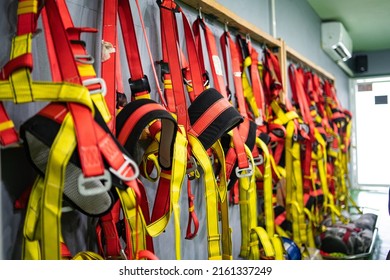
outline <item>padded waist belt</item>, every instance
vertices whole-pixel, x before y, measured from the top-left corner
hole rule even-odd
[[[108,212],[111,208],[116,198],[115,192],[111,192],[111,185],[124,188],[119,179],[115,174],[107,171],[101,176],[89,178],[85,178],[85,181],[80,181],[80,177],[84,179],[80,165],[80,159],[76,148],[72,154],[69,163],[66,168],[66,175],[64,179],[64,189],[63,198],[82,213],[91,216],[99,216]],[[63,113],[65,115],[67,111],[65,105],[57,104],[51,104],[42,109],[40,112],[23,123],[20,129],[20,134],[25,144],[26,151],[29,158],[33,165],[40,174],[45,175],[49,155],[52,144],[60,130],[63,119],[54,117],[55,115],[59,116]],[[102,128],[106,133],[110,133],[97,109],[95,115],[95,120]],[[125,155],[127,155],[126,151],[115,141],[119,150]],[[106,170],[110,167],[106,163]]]
[[[209,149],[212,145],[226,133],[231,130],[242,122],[243,122],[243,118],[239,112],[230,104],[228,100],[221,95],[218,91],[213,88],[209,88],[200,94],[191,104],[188,109],[188,112],[193,131],[196,133],[205,150]]]
[[[117,132],[118,140],[130,154],[134,158],[139,157],[135,154],[138,150],[139,142],[143,129],[156,120],[161,120],[161,124],[156,124],[158,128],[153,131],[149,127],[149,132],[153,135],[161,131],[160,144],[159,142],[158,157],[159,165],[164,169],[171,169],[173,152],[174,140],[178,129],[176,120],[174,118],[163,106],[150,99],[138,99],[140,100],[135,100],[126,105],[117,115],[116,120]]]

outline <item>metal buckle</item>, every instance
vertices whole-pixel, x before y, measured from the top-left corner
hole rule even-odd
[[[264,157],[261,155],[257,156],[259,157],[254,157],[253,160],[255,165],[258,166],[264,163]]]
[[[248,161],[249,165],[249,167],[245,168],[240,168],[237,166],[235,170],[235,175],[236,173],[237,178],[249,177],[253,175],[253,170],[251,162]]]
[[[187,164],[187,168],[186,172],[189,180],[192,180],[196,178],[196,172],[198,168],[197,162],[193,156],[191,156],[188,161]],[[189,166],[191,167],[188,167]]]
[[[86,55],[75,55],[75,60],[80,63],[87,64],[91,65],[94,64],[95,60],[93,56],[89,54],[84,54]]]
[[[81,195],[87,196],[91,196],[101,194],[110,190],[112,184],[111,177],[110,173],[106,170],[105,170],[103,175],[90,177],[86,177],[81,173],[79,177],[78,178],[78,190]],[[95,187],[91,188],[86,186],[85,184],[89,182],[95,181],[98,180],[102,183],[102,187]]]
[[[125,159],[124,163],[120,166],[118,170],[116,170],[111,167],[109,169],[113,174],[123,181],[127,182],[128,181],[135,180],[139,175],[139,170],[137,165],[134,160],[133,160],[124,154],[123,155],[124,159]],[[133,168],[134,174],[131,176],[126,177],[121,174],[128,166],[129,165],[131,165]]]
[[[107,92],[107,87],[105,82],[104,79],[100,78],[96,77],[98,78],[93,78],[87,79],[83,81],[83,86],[87,87],[95,84],[100,84],[101,88],[100,89],[92,90],[90,92],[91,96],[93,94],[100,93],[104,96],[106,96]]]

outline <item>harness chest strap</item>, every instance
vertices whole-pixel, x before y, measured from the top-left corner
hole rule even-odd
[[[111,121],[109,126],[111,131],[115,134],[115,124],[116,110],[116,94],[117,90],[116,77],[119,73],[117,73],[121,70],[116,67],[118,62],[116,54],[115,55],[101,61],[101,75],[102,79],[106,82],[107,88],[107,92],[105,98],[106,104],[109,111]],[[117,46],[118,39],[117,32],[117,23],[118,5],[118,1],[117,0],[113,1],[103,1],[103,15],[101,32],[102,40],[102,44],[107,43],[111,44],[113,49],[118,53]]]

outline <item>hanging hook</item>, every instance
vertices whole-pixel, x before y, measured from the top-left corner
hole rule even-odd
[[[201,19],[203,19],[202,12],[202,8],[203,7],[199,6],[198,11],[198,15],[199,19],[203,20]]]
[[[245,39],[246,37],[246,42],[249,43],[251,42],[251,38],[249,33],[247,33]]]
[[[224,27],[224,31],[227,32],[229,32],[228,27],[229,22],[227,21],[225,21]]]

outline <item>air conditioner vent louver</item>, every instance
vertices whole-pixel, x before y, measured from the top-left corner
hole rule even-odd
[[[335,46],[334,50],[340,58],[341,60],[345,61],[351,57],[350,55],[351,54],[346,52],[349,52],[342,47],[343,46],[338,45],[336,46]]]

